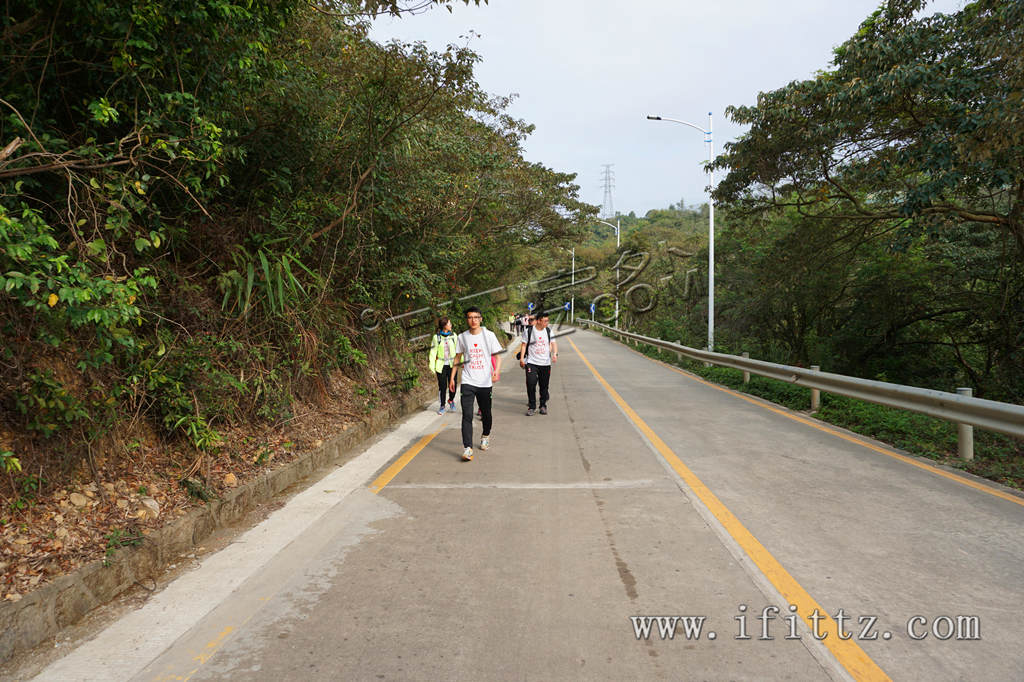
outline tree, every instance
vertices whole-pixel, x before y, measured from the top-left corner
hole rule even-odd
[[[856,221],[888,229],[895,223],[906,233],[941,229],[959,222],[994,225],[1013,237],[1019,254],[1024,254],[1024,4],[1021,0],[978,0],[955,14],[915,18],[927,0],[889,0],[861,25],[859,32],[835,51],[834,68],[817,76],[759,96],[756,106],[728,108],[733,121],[753,126],[738,142],[730,143],[713,167],[729,171],[714,193],[718,202],[736,202],[750,209],[790,206],[824,221]]]
[[[0,349],[0,426],[26,435],[20,447],[85,455],[124,416],[135,425],[144,417],[206,452],[217,440],[212,424],[284,417],[294,396],[326,396],[332,372],[362,365],[371,351],[382,359],[408,351],[400,334],[362,335],[365,308],[397,314],[509,282],[534,245],[568,242],[596,209],[580,202],[573,176],[524,160],[522,143],[533,127],[506,114],[510,99],[488,96],[473,79],[479,56],[463,46],[432,52],[423,43],[379,45],[368,38],[368,15],[458,4],[456,0],[275,0],[270,2],[126,0],[18,0],[0,20],[0,328],[9,342]]]

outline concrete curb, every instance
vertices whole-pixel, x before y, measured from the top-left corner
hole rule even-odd
[[[434,387],[424,383],[404,398],[395,408],[372,412],[367,420],[334,437],[318,449],[301,455],[297,460],[261,475],[218,499],[191,510],[182,517],[147,535],[141,546],[119,549],[111,559],[91,562],[27,595],[21,601],[0,603],[0,663],[7,661],[13,655],[30,649],[78,621],[91,610],[111,601],[139,581],[157,576],[170,564],[202,543],[215,529],[238,521],[257,504],[267,501],[319,469],[344,457],[366,440],[423,407],[428,400],[436,397]]]

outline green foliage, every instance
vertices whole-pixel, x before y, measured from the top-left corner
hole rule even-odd
[[[114,528],[111,532],[104,536],[106,543],[103,565],[106,567],[110,565],[110,559],[113,557],[117,550],[123,547],[137,546],[142,543],[144,536],[133,530]]]
[[[355,388],[355,394],[364,399],[363,412],[368,415],[378,404],[380,400],[380,396],[375,388],[360,387]]]
[[[242,248],[231,255],[235,268],[218,275],[218,285],[224,295],[221,308],[244,316],[248,315],[255,302],[264,307],[263,313],[268,316],[283,315],[286,310],[295,310],[306,296],[306,290],[293,273],[293,269],[303,271],[316,281],[316,276],[291,253],[269,254],[263,250],[258,251],[256,258],[249,256]]]
[[[747,351],[760,359],[803,366],[818,364],[835,372],[945,390],[964,385],[973,386],[977,395],[1014,402],[1023,400],[1024,309],[1011,302],[1024,297],[1024,263],[1014,257],[1012,238],[994,226],[953,225],[934,235],[923,235],[905,244],[894,238],[894,225],[868,229],[862,225],[834,223],[829,230],[792,208],[747,215],[724,208],[716,246],[716,349],[727,352]],[[707,329],[706,250],[700,248],[693,257],[678,264],[675,275],[663,282],[657,307],[644,317],[625,316],[630,328],[655,337],[682,341],[687,346],[704,347]],[[694,277],[678,277],[683,270]]]
[[[797,365],[817,364],[836,372],[946,390],[971,385],[977,395],[1015,403],[1024,399],[1024,198],[1024,129],[1019,125],[1024,81],[1024,3],[979,0],[954,13],[916,16],[925,3],[918,0],[886,1],[835,54],[834,67],[815,76],[760,95],[755,106],[729,108],[730,117],[751,129],[714,161],[727,174],[715,191],[719,219],[716,240],[716,349]],[[624,316],[630,328],[702,348],[707,331],[706,248],[694,240],[695,254],[686,268],[696,269],[695,283],[674,274],[663,286],[658,307],[648,316]],[[648,219],[648,248],[663,236]],[[627,234],[630,249],[645,241]],[[680,212],[678,206],[647,216]]]
[[[203,502],[208,502],[216,497],[215,493],[208,488],[202,481],[191,477],[181,479],[180,484],[190,497]]]
[[[15,395],[15,403],[18,411],[27,417],[27,428],[39,432],[45,437],[49,437],[61,428],[90,418],[90,413],[85,403],[70,393],[65,386],[54,378],[52,373],[48,370],[44,372],[33,372],[28,377],[28,385]]]
[[[393,391],[400,393],[407,393],[419,385],[419,366],[417,362],[417,358],[411,352],[399,353],[398,361],[394,366],[392,370],[392,379],[389,383]]]
[[[367,357],[365,353],[354,347],[349,337],[339,333],[333,333],[329,341],[329,350],[327,354],[327,366],[331,368],[359,367],[366,366],[367,362]]]
[[[20,213],[14,214],[0,203],[0,288],[11,300],[28,309],[43,320],[45,325],[40,331],[40,338],[56,347],[67,332],[88,326],[96,337],[99,362],[112,360],[111,350],[117,345],[131,349],[136,341],[131,328],[141,323],[140,309],[134,304],[144,291],[155,289],[156,281],[145,268],[136,268],[120,278],[99,273],[87,259],[76,258],[61,252],[60,245],[52,236],[53,230],[43,219],[40,212],[20,201]],[[103,241],[87,244],[89,252],[103,249]]]
[[[15,456],[14,452],[7,450],[0,450],[0,468],[2,468],[5,473],[20,472],[22,471],[21,463],[19,458]]]
[[[267,443],[263,443],[258,447],[256,455],[253,460],[253,463],[259,466],[266,464],[269,460],[273,452],[273,448]]]
[[[361,333],[360,313],[369,306],[389,316],[500,285],[539,247],[575,240],[592,208],[580,202],[574,177],[523,159],[523,142],[533,127],[506,114],[512,100],[483,93],[473,76],[479,56],[463,46],[432,52],[422,44],[377,44],[367,38],[367,17],[383,12],[400,14],[413,7],[397,0],[332,0],[328,2],[207,0],[170,4],[156,0],[95,0],[58,4],[30,0],[12,4],[0,24],[0,150],[0,326],[5,338],[0,375],[0,395],[15,428],[80,458],[120,421],[149,420],[163,436],[181,438],[204,453],[217,450],[221,425],[287,419],[297,394],[326,393],[334,371],[358,373],[374,358],[392,358],[394,386],[407,391],[419,381],[400,333],[385,338]]]
[[[12,513],[16,513],[32,507],[35,503],[42,489],[48,483],[43,477],[31,474],[26,474],[11,478],[13,484],[12,495],[8,502],[8,510]],[[10,477],[11,470],[7,470]],[[20,462],[17,470],[20,470]]]
[[[729,108],[728,113],[736,122],[753,127],[740,141],[728,145],[714,165],[729,172],[714,193],[718,201],[740,201],[751,207],[792,206],[823,220],[856,220],[868,225],[884,220],[913,235],[964,222],[995,226],[1014,240],[1019,256],[1024,252],[1024,221],[1021,203],[1024,199],[1024,135],[1019,121],[1024,83],[1024,3],[977,0],[960,11],[915,19],[913,14],[925,4],[919,0],[891,0],[864,22],[860,31],[835,51],[834,68],[817,76],[759,96],[756,106]]]
[[[34,475],[25,475],[19,478],[19,486],[26,499],[34,500],[46,482],[45,478]]]

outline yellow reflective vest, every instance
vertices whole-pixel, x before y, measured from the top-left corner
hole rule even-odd
[[[436,333],[432,337],[431,347],[429,353],[428,359],[432,370],[436,373],[441,373],[445,364],[445,357],[444,344],[447,344],[449,349],[450,363],[454,364],[456,353],[456,342],[457,336],[453,333],[446,337]]]

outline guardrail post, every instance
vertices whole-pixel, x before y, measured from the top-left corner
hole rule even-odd
[[[960,458],[966,461],[974,460],[973,426],[968,424],[958,423],[958,451]],[[973,393],[972,387],[961,387],[956,389],[956,393],[964,396],[971,397]]]
[[[819,389],[811,388],[811,412],[817,412],[820,406],[820,393]],[[812,372],[820,372],[820,366],[816,365],[811,365],[810,368]]]
[[[678,361],[682,361],[683,357],[682,352],[678,351],[676,351],[677,362]],[[680,340],[677,340],[677,344],[681,346],[684,345],[681,338]]]
[[[705,368],[709,368],[712,367],[712,363],[706,361],[702,364]],[[711,348],[709,347],[704,348],[707,352],[711,352]]]
[[[973,426],[1005,434],[1017,438],[1024,438],[1024,406],[989,400],[972,401],[973,391],[969,388],[957,388],[955,394],[939,392],[884,382],[877,382],[831,373],[828,382],[823,381],[820,374],[811,374],[804,370],[797,374],[812,379],[810,386],[828,387],[812,391],[812,408],[820,409],[821,392],[845,396],[854,396],[897,409],[923,414],[958,425],[959,457],[970,462],[974,458]],[[759,360],[755,363],[750,362],[750,353],[741,352],[744,362],[736,362],[733,355],[708,353],[709,362],[696,357],[697,361],[709,366],[723,365],[742,370],[744,383],[749,384],[751,374],[792,382],[798,380],[788,366]],[[606,336],[639,345],[627,330],[614,329],[598,323],[591,323],[587,326],[599,327]],[[697,352],[680,344],[675,348],[667,348],[683,355],[684,359],[694,357],[690,352]],[[654,348],[662,348],[666,343],[659,339],[654,339]],[[952,401],[951,395],[967,396],[966,400],[958,398]],[[819,366],[813,366],[814,372],[820,372]]]

